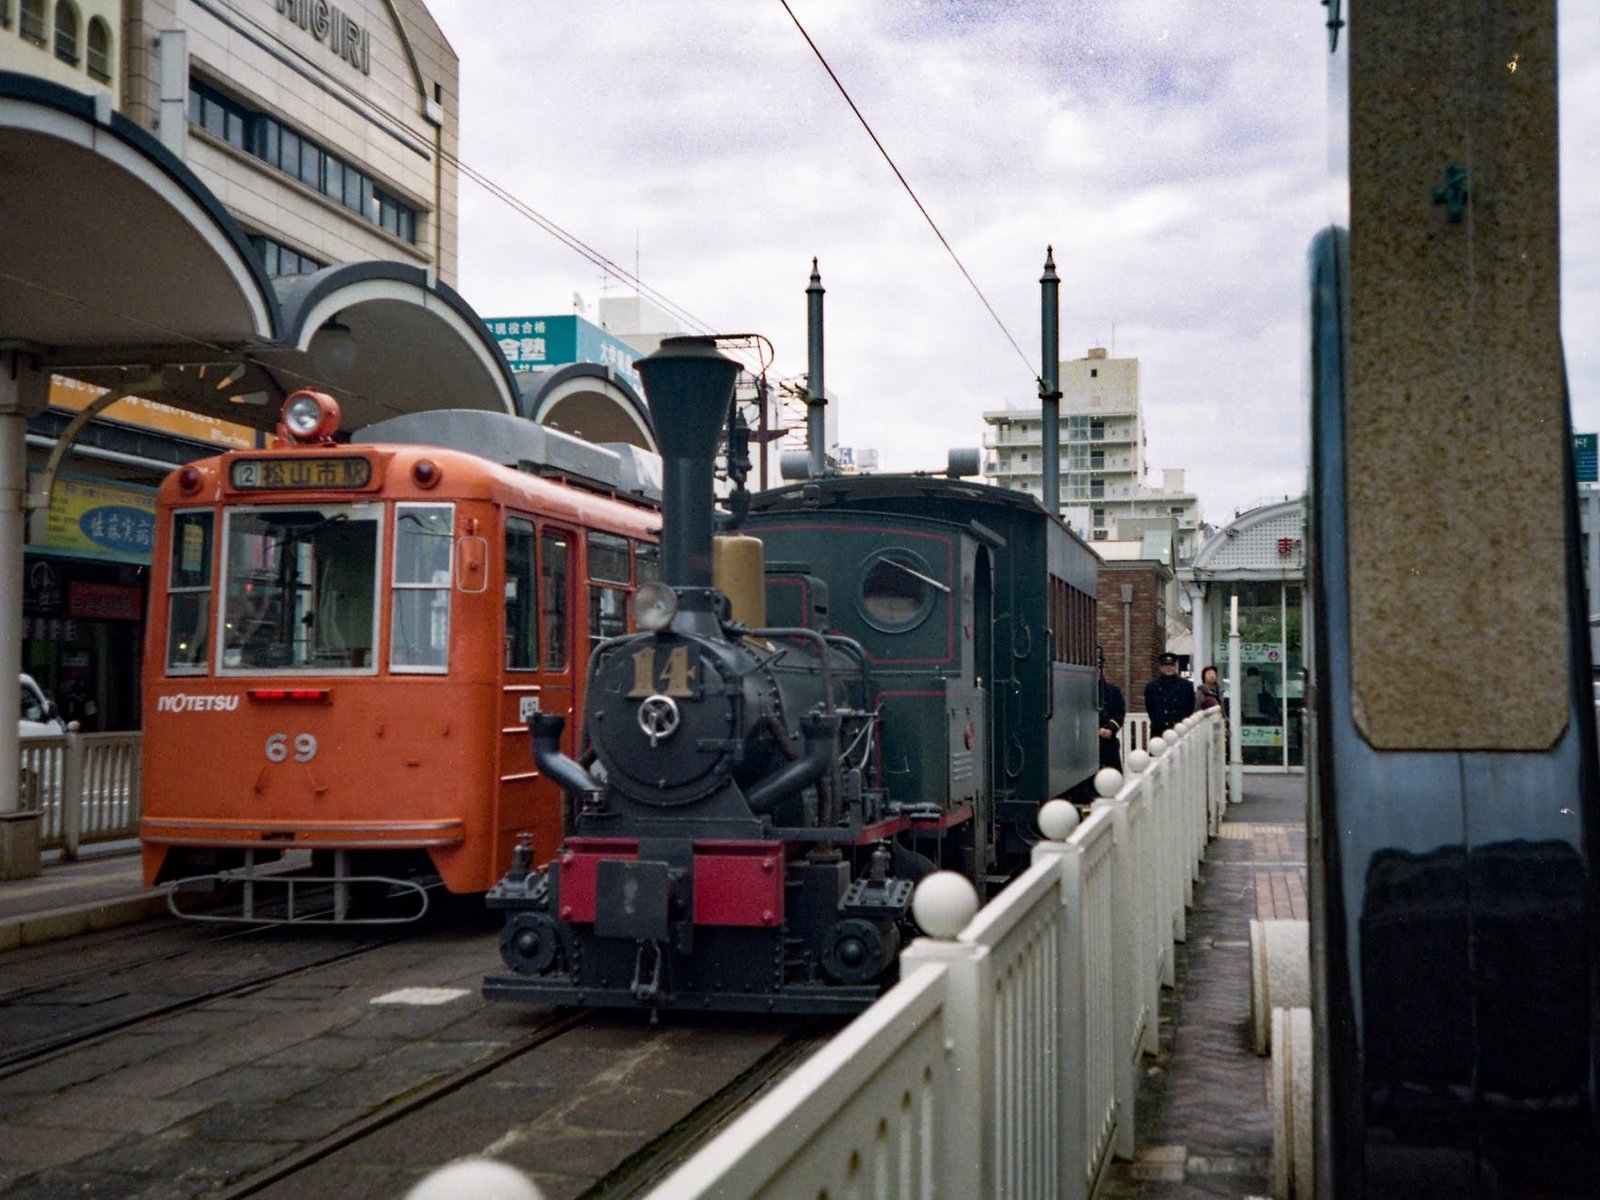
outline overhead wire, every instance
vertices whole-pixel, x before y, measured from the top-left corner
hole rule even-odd
[[[630,286],[688,327],[690,331],[710,336],[718,336],[715,327],[675,302],[550,218],[452,153],[443,150],[441,157],[473,182],[574,252]],[[743,347],[724,347],[737,357],[742,355]],[[764,363],[754,371],[759,374],[766,368]]]
[[[1037,371],[970,273],[875,132],[816,43],[786,0],[778,0],[879,152],[997,326],[1021,359],[1036,382],[1040,382]]]

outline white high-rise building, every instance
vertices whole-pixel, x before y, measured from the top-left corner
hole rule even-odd
[[[1186,561],[1195,553],[1201,516],[1198,496],[1185,490],[1183,469],[1164,469],[1160,487],[1147,486],[1137,358],[1110,358],[1105,348],[1095,347],[1082,359],[1061,362],[1060,456],[1062,513],[1089,515],[1082,535],[1091,540],[1140,540],[1148,533],[1172,531],[1179,562]],[[1043,483],[1042,412],[1034,407],[985,412],[985,474],[993,483],[1041,496]]]

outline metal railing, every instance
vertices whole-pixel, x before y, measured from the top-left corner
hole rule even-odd
[[[72,733],[23,740],[20,746],[22,807],[40,812],[40,844],[42,850],[60,850],[65,859],[75,858],[81,845],[137,837],[140,817],[140,732]]]
[[[1080,827],[1068,805],[1046,815],[1047,839],[1034,849],[1032,866],[949,939],[918,938],[902,954],[902,982],[649,1194],[658,1200],[871,1195],[1084,1198],[1091,1194],[1113,1156],[1131,1156],[1138,1059],[1155,1050],[1160,986],[1172,982],[1174,952],[1208,835],[1217,828],[1224,808],[1221,710],[1191,716],[1169,736],[1128,754],[1126,779],[1101,776],[1101,797]]]

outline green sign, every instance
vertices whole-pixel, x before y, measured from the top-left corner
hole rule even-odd
[[[1600,482],[1600,434],[1590,433],[1577,433],[1572,435],[1577,482]]]

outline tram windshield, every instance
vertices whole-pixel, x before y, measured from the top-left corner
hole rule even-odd
[[[220,624],[221,666],[223,672],[372,670],[377,607],[381,506],[369,504],[234,509],[227,514],[224,555],[226,590]]]

